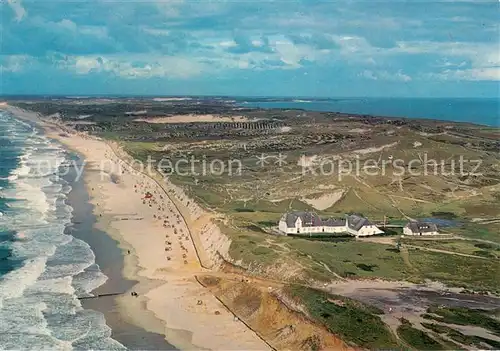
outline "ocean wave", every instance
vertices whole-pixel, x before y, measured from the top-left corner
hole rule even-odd
[[[27,176],[30,173],[31,169],[31,168],[24,163],[21,163],[20,167],[17,169],[13,170],[11,175],[15,175],[17,176],[16,179],[23,176]]]
[[[22,296],[23,292],[29,285],[33,285],[41,275],[45,269],[45,265],[48,257],[37,257],[29,260],[20,268],[10,272],[4,276],[2,278],[0,285],[0,309],[3,309],[4,299],[10,299]]]
[[[62,163],[67,161],[67,154],[63,148],[40,134],[31,126],[2,116],[0,120],[0,128],[7,124],[11,132],[10,144],[0,152],[0,164],[3,156],[10,157],[17,154],[17,163],[6,178],[7,184],[2,191],[2,227],[16,234],[3,243],[10,251],[10,259],[2,263],[23,262],[0,278],[0,346],[9,349],[46,349],[69,350],[74,348],[93,349],[125,349],[122,345],[111,338],[111,332],[100,312],[83,310],[77,296],[86,295],[105,282],[107,278],[95,263],[95,256],[88,244],[64,232],[71,221],[73,208],[66,204],[67,195],[71,190],[71,185],[59,177],[58,172]]]

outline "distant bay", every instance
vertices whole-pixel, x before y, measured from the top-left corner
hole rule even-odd
[[[312,111],[334,112],[393,117],[420,118],[459,122],[467,122],[496,127],[500,127],[500,100],[493,98],[338,98],[326,99],[304,98],[237,98],[237,103],[245,107],[300,109]]]

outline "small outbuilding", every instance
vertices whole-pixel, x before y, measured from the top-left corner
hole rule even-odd
[[[439,235],[438,229],[436,224],[431,223],[427,222],[413,221],[411,221],[407,223],[403,229],[403,234],[406,235],[420,236],[423,235]]]

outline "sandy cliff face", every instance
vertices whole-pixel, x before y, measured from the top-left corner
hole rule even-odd
[[[220,229],[215,223],[209,223],[204,225],[201,229],[200,234],[203,246],[209,256],[209,258],[217,268],[220,268],[223,262],[223,259],[227,261],[232,261],[228,253],[231,241],[226,235],[222,233]]]
[[[203,262],[203,265],[216,269],[221,267],[225,260],[231,262],[232,260],[229,254],[229,249],[231,241],[212,220],[212,214],[200,207],[197,203],[187,196],[183,189],[169,182],[167,187],[171,190],[170,195],[173,195],[178,203],[178,207],[181,207],[180,211],[184,213],[186,220],[189,224],[195,245],[201,246],[199,252],[203,251],[203,257],[200,257],[200,260],[209,262]]]
[[[328,332],[324,327],[309,320],[304,314],[286,306],[279,300],[280,289],[276,287],[268,287],[259,283],[259,281],[241,281],[209,276],[198,277],[199,282],[206,287],[226,306],[242,321],[268,343],[268,345],[277,350],[355,350],[355,348],[348,345],[337,336]]]

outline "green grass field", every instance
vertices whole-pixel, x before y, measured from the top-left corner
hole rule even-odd
[[[500,275],[500,265],[498,259],[483,259],[431,252],[414,249],[409,249],[409,258],[413,267],[417,270],[420,277],[443,282],[453,286],[468,288],[478,291],[482,290],[500,293],[500,281],[498,278]]]
[[[483,240],[490,241],[495,243],[500,244],[500,223],[483,224],[479,223],[470,223],[466,222],[463,226],[455,228],[450,228],[449,231],[457,235],[473,239]]]
[[[353,240],[336,242],[328,242],[314,241],[298,238],[293,238],[288,241],[288,246],[296,252],[297,256],[304,255],[312,257],[312,260],[324,264],[332,271],[343,277],[359,277],[368,278],[385,277],[389,279],[404,279],[410,274],[398,252],[389,246],[380,244],[365,242],[361,242]]]
[[[404,237],[400,239],[403,244],[448,251],[495,259],[500,257],[500,244],[488,243],[477,241],[459,240],[455,239],[445,240],[424,240],[416,238]]]

